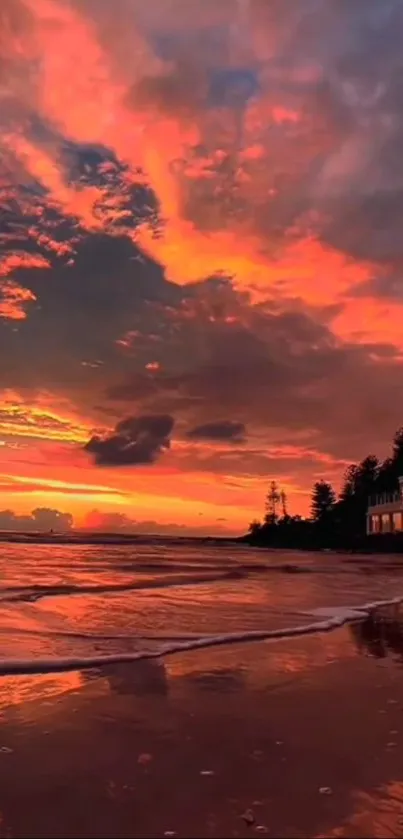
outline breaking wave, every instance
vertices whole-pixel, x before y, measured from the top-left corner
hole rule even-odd
[[[166,640],[157,649],[102,655],[25,659],[13,658],[0,660],[0,675],[9,675],[38,674],[98,668],[108,665],[131,663],[142,660],[162,658],[178,653],[212,647],[258,641],[278,640],[333,631],[347,624],[363,620],[376,610],[382,607],[397,606],[403,602],[403,596],[370,602],[358,606],[334,607],[324,607],[301,613],[311,617],[315,616],[321,619],[291,627],[267,630],[257,630],[198,636],[183,635],[169,638],[161,635],[137,635],[135,639]],[[97,636],[74,633],[54,632],[55,635],[64,635],[91,639],[95,637],[121,639],[130,637],[122,635]],[[25,630],[30,633],[36,630]]]

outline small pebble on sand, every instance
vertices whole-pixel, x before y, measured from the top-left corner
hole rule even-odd
[[[250,826],[254,824],[255,822],[255,817],[253,812],[251,809],[247,809],[241,816],[241,817],[246,824]]]

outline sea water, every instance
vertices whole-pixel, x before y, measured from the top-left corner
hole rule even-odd
[[[359,620],[379,603],[399,602],[403,595],[403,561],[396,557],[356,557],[324,553],[313,554],[252,549],[239,544],[154,539],[131,545],[25,544],[1,543],[0,551],[0,674],[36,674],[97,668],[110,664],[172,655],[179,651],[246,641],[276,639],[293,635],[330,631],[345,623]]]

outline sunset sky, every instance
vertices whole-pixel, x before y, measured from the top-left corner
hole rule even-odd
[[[72,513],[76,526],[127,527],[169,533],[241,533],[262,510],[267,482],[276,478],[288,495],[290,512],[307,513],[311,483],[322,476],[338,487],[346,465],[370,452],[385,456],[395,429],[403,423],[403,163],[403,61],[401,43],[403,8],[402,0],[0,0],[0,510],[12,511],[0,520],[17,524],[39,506]]]

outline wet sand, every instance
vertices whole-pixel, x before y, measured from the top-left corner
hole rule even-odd
[[[394,619],[386,625],[347,627],[330,634],[286,641],[238,645],[183,654],[168,659],[115,666],[96,671],[40,677],[4,677],[0,685],[1,715],[0,771],[0,837],[14,837],[223,837],[403,836],[403,687],[401,623]]]

